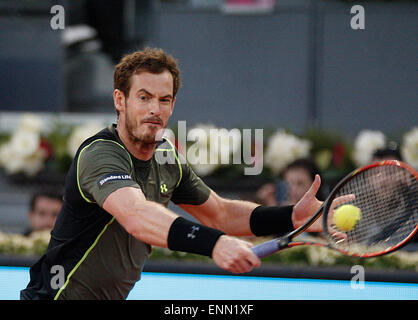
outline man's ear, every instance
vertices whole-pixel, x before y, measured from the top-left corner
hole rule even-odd
[[[124,93],[120,90],[119,89],[115,89],[113,93],[113,97],[115,109],[119,112],[124,111],[125,105],[125,97]]]

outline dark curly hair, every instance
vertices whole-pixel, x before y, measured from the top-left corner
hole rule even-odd
[[[126,97],[128,97],[131,85],[131,75],[146,71],[151,73],[158,74],[168,70],[171,74],[173,78],[173,98],[177,93],[181,85],[180,78],[180,72],[177,60],[159,48],[148,48],[148,47],[143,50],[134,52],[123,57],[119,64],[116,65],[114,73],[114,88],[122,91]]]

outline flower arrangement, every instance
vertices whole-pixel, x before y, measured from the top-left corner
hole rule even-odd
[[[74,157],[79,147],[83,141],[101,131],[104,127],[104,125],[97,121],[93,121],[85,124],[77,125],[79,126],[74,127],[68,139],[67,146],[67,153],[72,157]]]
[[[30,113],[22,114],[19,124],[15,130],[6,138],[4,143],[0,144],[0,167],[4,170],[6,174],[11,176],[20,174],[30,178],[36,177],[43,170],[53,170],[65,173],[68,169],[72,159],[81,143],[87,138],[93,135],[102,129],[104,125],[97,121],[92,121],[82,124],[72,125],[56,122],[51,124],[49,130],[45,130],[45,124],[43,120],[40,116]]]
[[[361,265],[376,269],[385,269],[406,270],[418,272],[418,252],[396,251],[387,255],[368,259],[364,259],[343,255],[333,250],[318,246],[300,246],[290,249],[281,251],[281,252],[263,259],[263,265],[274,265],[274,264],[298,266],[312,266],[316,267],[323,266],[329,267],[336,266],[346,266]],[[164,248],[154,247],[153,248],[150,258],[154,260],[170,260],[193,261],[199,261],[207,263],[214,263],[211,259],[202,256],[186,253],[173,251]],[[255,245],[263,241],[258,238],[252,241]]]
[[[24,114],[21,119],[20,124],[12,134],[8,142],[0,146],[0,166],[3,167],[7,174],[12,174],[23,173],[28,176],[33,176],[43,169],[45,162],[49,155],[48,149],[41,136],[41,130],[43,126],[42,120],[40,117],[30,114]]]
[[[418,127],[414,127],[414,128],[406,133],[403,137],[403,142],[401,148],[401,154],[404,160],[413,167],[417,170],[418,170]]]
[[[369,267],[383,269],[410,270],[418,272],[418,252],[413,252],[397,251],[384,256],[368,259],[363,259],[345,256],[335,251],[326,248],[315,246],[300,246],[279,253],[263,259],[263,264],[272,264],[308,266],[349,266],[361,264]],[[50,238],[50,230],[33,232],[29,237],[17,234],[12,234],[0,233],[0,255],[40,256],[46,251]],[[170,260],[193,261],[200,261],[206,263],[214,263],[210,258],[203,256],[180,252],[158,247],[153,247],[150,258],[153,260]],[[268,238],[249,239],[255,244],[260,243],[268,239]]]
[[[371,162],[372,160],[373,153],[377,150],[385,147],[386,143],[386,137],[382,132],[378,131],[366,130],[362,130],[357,136],[354,142],[354,150],[352,156],[353,160],[357,167],[363,166]]]
[[[265,153],[265,164],[272,170],[273,174],[277,175],[282,172],[283,169],[292,162],[297,159],[302,158],[309,156],[312,145],[310,141],[300,138],[282,129],[278,129],[268,140],[267,149]]]
[[[50,238],[50,230],[43,231],[39,231],[33,232],[28,236],[18,234],[4,233],[0,232],[0,254],[13,255],[36,256],[42,255],[46,251]]]
[[[378,149],[383,148],[389,143],[384,132],[376,130],[361,130],[352,141],[343,135],[321,129],[311,129],[299,135],[294,134],[287,129],[264,129],[263,141],[253,141],[251,146],[254,163],[262,164],[263,169],[258,179],[269,180],[278,176],[288,164],[299,158],[310,157],[315,160],[325,177],[336,181],[353,169],[371,162],[373,153]],[[44,119],[35,114],[26,113],[21,116],[19,124],[11,133],[0,135],[0,167],[7,176],[19,175],[31,178],[46,172],[65,174],[79,145],[87,138],[99,131],[107,124],[96,121],[80,122],[76,124],[54,121],[44,124]],[[187,131],[187,141],[181,143],[176,136],[172,137],[178,148],[184,143],[186,148],[186,159],[199,176],[229,179],[241,178],[249,163],[244,161],[244,143],[243,130],[220,128],[213,124],[198,124]],[[400,150],[405,162],[418,169],[418,126],[404,132],[400,144]],[[241,156],[240,163],[234,161],[236,155]],[[254,149],[262,150],[255,154]]]

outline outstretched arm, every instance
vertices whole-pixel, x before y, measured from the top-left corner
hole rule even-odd
[[[260,205],[252,202],[237,200],[231,200],[221,197],[212,191],[207,201],[200,205],[180,205],[180,207],[198,219],[203,224],[221,230],[229,235],[238,236],[244,236],[261,235],[257,231],[265,229],[264,235],[273,234],[275,229],[278,231],[284,227],[279,224],[285,224],[284,228],[296,228],[300,226],[316,212],[322,203],[315,196],[319,189],[321,182],[319,175],[317,175],[310,188],[298,203],[293,207],[266,207],[259,210]],[[321,220],[309,227],[308,231],[317,232],[322,230]],[[279,215],[286,215],[289,219],[282,217]],[[255,211],[258,211],[255,218],[254,215]]]
[[[231,200],[221,197],[215,192],[212,190],[207,201],[200,205],[178,205],[184,210],[192,215],[203,224],[223,231],[224,232],[229,235],[236,236],[250,236],[254,235],[251,230],[249,220],[250,222],[250,216],[254,209],[260,205],[250,202],[238,200]]]
[[[249,272],[255,267],[260,266],[260,260],[250,251],[251,244],[236,238],[225,235],[220,235],[219,231],[206,228],[202,225],[191,223],[180,217],[160,204],[151,201],[147,201],[141,190],[135,188],[127,187],[116,190],[107,197],[103,204],[103,208],[108,212],[113,215],[126,231],[136,238],[152,245],[169,248],[173,250],[202,254],[211,256],[218,266],[228,271],[235,273]]]
[[[167,248],[167,244],[168,232],[173,222],[178,216],[163,206],[155,202],[147,201],[144,195],[140,189],[128,187],[118,189],[109,195],[103,203],[103,208],[112,215],[127,232],[136,238],[141,240],[151,245]]]

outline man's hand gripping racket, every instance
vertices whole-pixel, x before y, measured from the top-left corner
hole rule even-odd
[[[418,231],[418,173],[404,162],[389,160],[372,164],[361,168],[354,171],[341,180],[323,203],[309,199],[306,202],[316,206],[312,211],[316,210],[309,220],[288,234],[253,247],[251,249],[260,259],[283,249],[301,245],[313,245],[324,246],[338,251],[342,254],[364,258],[379,256],[399,249],[410,241]],[[333,217],[335,211],[344,204],[351,204],[360,209],[362,216],[352,229],[344,231],[336,226]],[[308,229],[312,231],[321,230],[319,218],[322,214],[322,230],[328,243],[322,243],[298,241],[291,240]],[[295,206],[294,212],[299,204],[303,208],[303,199]]]

